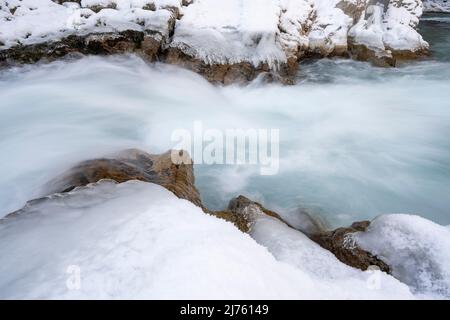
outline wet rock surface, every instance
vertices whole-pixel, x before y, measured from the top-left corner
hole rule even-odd
[[[370,223],[369,221],[354,222],[350,227],[344,228],[339,228],[335,230],[329,231],[324,230],[316,233],[307,234],[309,238],[331,252],[343,263],[362,270],[366,270],[370,267],[376,266],[382,271],[390,274],[390,269],[388,265],[380,259],[370,253],[359,248],[350,236],[356,232],[364,232],[368,227]],[[247,228],[239,228],[246,233],[251,229],[252,222],[260,215],[267,215],[281,221],[290,227],[298,230],[300,228],[295,228],[280,217],[280,215],[270,210],[265,208],[260,204],[249,199],[243,196],[239,196],[231,200],[227,209],[223,214],[228,214],[230,218],[234,215],[240,215],[242,220],[241,224],[247,226]],[[321,230],[321,227],[316,227],[315,230]]]
[[[180,198],[188,200],[198,206],[203,207],[198,190],[196,189],[195,184],[192,164],[176,164],[172,163],[170,151],[159,155],[152,155],[136,149],[129,149],[121,152],[111,157],[85,161],[72,168],[66,173],[50,182],[48,189],[49,193],[68,192],[75,188],[99,181],[103,179],[109,179],[120,183],[131,180],[138,180],[158,184],[166,188],[171,191]]]
[[[370,221],[361,221],[353,223],[350,227],[341,228],[313,235],[310,238],[324,248],[331,252],[342,262],[348,265],[362,270],[366,270],[370,267],[375,266],[386,273],[390,273],[390,268],[387,264],[377,257],[357,246],[351,237],[354,232],[364,232],[370,224]]]

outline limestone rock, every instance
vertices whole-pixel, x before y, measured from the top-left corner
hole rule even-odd
[[[366,270],[372,266],[377,266],[382,271],[390,273],[390,268],[387,264],[377,257],[368,252],[363,250],[356,245],[351,236],[353,233],[366,230],[370,223],[369,221],[354,222],[350,227],[342,228],[313,235],[310,238],[324,248],[330,251],[342,262],[348,265],[362,270]]]
[[[110,157],[85,161],[72,168],[66,173],[50,182],[48,190],[49,193],[68,192],[75,188],[99,181],[103,179],[109,179],[121,183],[130,180],[138,180],[158,184],[166,188],[171,191],[180,198],[188,200],[198,206],[203,207],[198,190],[196,189],[195,184],[192,164],[173,164],[170,151],[159,155],[152,155],[136,149],[129,149]]]

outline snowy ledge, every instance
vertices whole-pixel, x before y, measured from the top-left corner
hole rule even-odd
[[[421,0],[263,0],[257,1],[245,0],[80,0],[73,2],[62,0],[0,0],[0,64],[13,60],[20,62],[34,62],[42,58],[55,58],[77,50],[83,53],[119,53],[130,51],[141,51],[143,37],[150,37],[156,41],[150,55],[150,60],[162,60],[187,67],[205,75],[208,79],[223,82],[238,80],[250,80],[262,72],[270,72],[286,79],[296,73],[298,61],[306,56],[344,56],[373,62],[379,65],[395,65],[398,59],[421,57],[427,53],[428,45],[416,30],[423,8]],[[104,42],[95,46],[103,48],[97,52],[89,49],[86,41],[73,48],[71,43],[64,43],[69,36],[86,37],[92,34],[114,36],[130,31],[140,34],[140,40],[124,39],[113,47]],[[28,46],[28,52],[41,50],[43,54],[37,54],[28,61],[22,53]],[[67,47],[62,51],[60,45]]]

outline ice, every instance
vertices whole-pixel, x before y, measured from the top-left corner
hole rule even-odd
[[[305,235],[289,227],[283,223],[271,217],[259,215],[251,229],[251,236],[259,243],[268,248],[277,260],[287,263],[298,268],[307,274],[316,282],[321,283],[324,287],[324,291],[328,293],[331,297],[335,295],[340,297],[340,299],[379,299],[412,298],[411,294],[408,287],[390,276],[380,271],[374,270],[370,270],[363,272],[343,264],[330,252],[322,248],[312,241]],[[341,290],[347,286],[353,288],[353,290]]]
[[[447,0],[424,0],[423,3],[425,12],[441,12],[450,13],[450,2]]]
[[[104,180],[99,183],[76,189],[66,194],[58,194],[31,202],[13,217],[0,220],[0,298],[94,298],[159,298],[255,299],[262,298],[412,298],[407,287],[392,279],[386,281],[390,286],[373,289],[364,282],[365,274],[342,265],[328,253],[306,239],[298,232],[274,225],[267,230],[268,244],[283,233],[288,232],[280,240],[281,249],[270,246],[270,251],[288,263],[278,261],[263,247],[229,223],[206,214],[198,207],[185,200],[179,199],[169,191],[157,185],[135,181],[118,184],[108,180]],[[301,264],[295,263],[283,256],[284,246],[288,247],[294,258],[303,257]],[[332,271],[324,280],[316,277],[320,270]],[[267,233],[262,226],[259,231]],[[352,280],[353,274],[360,278]],[[259,234],[258,239],[266,237]]]
[[[238,63],[244,61],[251,61],[255,66],[265,62],[271,65],[285,61],[285,56],[279,44],[276,40],[280,10],[277,0],[263,0],[257,1],[235,0],[220,1],[204,0],[197,0],[184,10],[184,15],[177,25],[171,46],[179,48],[191,55],[208,63]]]
[[[362,44],[370,48],[374,48],[382,51],[390,49],[415,51],[428,48],[428,44],[423,39],[419,33],[415,30],[419,22],[419,18],[422,14],[422,5],[421,1],[415,0],[404,0],[400,4],[398,0],[391,0],[385,3],[369,4],[355,25],[350,29],[349,34],[356,44]]]
[[[126,30],[134,30],[153,33],[158,32],[161,36],[169,37],[169,21],[173,13],[163,8],[169,5],[181,7],[179,1],[160,0],[157,2],[159,10],[154,11],[141,9],[149,1],[123,0],[82,0],[81,6],[75,3],[60,5],[50,0],[24,0],[15,4],[4,0],[0,0],[2,16],[0,14],[0,49],[4,49],[21,44],[25,45],[57,40],[72,34],[86,34],[102,32],[118,32]],[[96,13],[89,8],[97,5],[105,8]],[[10,13],[10,8],[16,8],[14,14]]]
[[[0,0],[0,48],[4,49],[19,44],[34,44],[58,39],[71,34],[86,34],[100,32],[117,32],[127,30],[136,30],[152,33],[157,32],[167,39],[172,34],[168,23],[170,18],[179,18],[175,25],[174,36],[170,43],[171,47],[178,48],[187,54],[208,64],[231,64],[245,62],[258,66],[265,64],[274,69],[292,57],[300,57],[309,52],[319,53],[325,56],[335,53],[342,54],[346,52],[349,37],[357,44],[362,44],[372,49],[387,51],[391,49],[415,51],[428,48],[427,44],[415,29],[422,11],[422,4],[420,0],[390,0],[382,4],[367,0],[356,2],[352,0],[229,0],[225,1],[209,0],[197,0],[185,7],[181,0],[81,0],[81,7],[75,3],[66,3],[60,5],[50,0],[36,0],[10,1]],[[339,7],[342,3],[362,6],[360,17],[353,17],[351,12],[345,12]]]
[[[391,214],[389,215],[382,215],[372,221],[367,232],[358,233],[354,238],[361,247],[382,258],[391,267],[394,276],[412,287],[416,294],[432,296],[439,298],[450,298],[450,231],[448,227],[444,227],[424,218],[415,215],[401,214]]]

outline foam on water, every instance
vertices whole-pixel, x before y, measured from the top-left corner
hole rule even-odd
[[[224,208],[231,197],[242,193],[257,199],[278,210],[289,219],[299,207],[324,215],[333,224],[343,224],[356,220],[371,218],[380,213],[399,212],[416,213],[443,224],[449,224],[450,160],[450,65],[445,58],[412,63],[396,69],[375,68],[365,63],[343,60],[326,60],[302,63],[298,86],[265,85],[254,83],[246,87],[215,87],[191,72],[160,64],[148,65],[135,56],[106,57],[90,57],[70,62],[59,62],[4,71],[0,74],[0,216],[21,207],[25,201],[43,194],[42,186],[50,179],[81,160],[96,157],[122,148],[137,147],[153,153],[162,152],[172,147],[171,134],[177,128],[192,129],[194,121],[201,120],[206,128],[280,128],[280,172],[273,176],[261,176],[254,166],[196,165],[197,184],[207,205],[214,209]],[[448,55],[439,51],[443,58]]]

